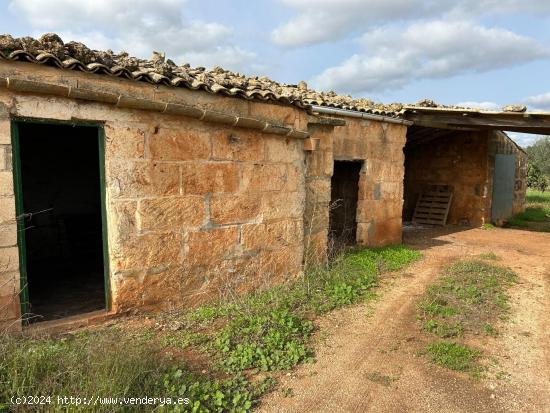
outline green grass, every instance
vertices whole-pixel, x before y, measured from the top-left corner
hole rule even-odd
[[[517,214],[508,220],[507,225],[509,227],[528,229],[541,231],[545,232],[550,231],[550,192],[542,192],[528,189],[526,197],[526,209],[524,212]]]
[[[465,332],[482,333],[484,325],[489,324],[504,314],[508,308],[508,296],[505,291],[516,281],[516,275],[509,269],[478,260],[468,260],[455,263],[445,269],[441,278],[428,288],[419,305],[420,312],[419,317],[423,322],[423,329],[444,338],[461,337]],[[489,260],[496,259],[494,255],[487,256]]]
[[[473,349],[461,344],[450,342],[438,342],[429,344],[426,348],[426,351],[431,361],[441,366],[452,370],[466,372],[476,373],[479,371],[479,367],[476,362],[481,353],[477,350]]]
[[[445,268],[437,281],[428,288],[418,305],[419,312],[418,316],[424,331],[442,338],[462,339],[468,334],[497,336],[498,332],[493,323],[506,318],[509,307],[507,289],[517,281],[517,275],[510,269],[495,265],[490,262],[500,258],[492,253],[478,255],[474,260],[458,261]],[[454,370],[468,372],[475,376],[480,376],[482,368],[478,361],[481,357],[481,351],[471,349],[461,343],[436,341],[428,345],[425,350],[431,361],[441,366]]]
[[[254,372],[284,370],[312,359],[313,355],[310,342],[315,317],[337,308],[371,299],[380,273],[398,270],[420,258],[421,253],[402,246],[387,248],[351,251],[338,257],[330,266],[311,269],[301,278],[291,283],[240,297],[232,301],[205,306],[180,314],[166,314],[158,317],[157,322],[169,326],[177,323],[180,329],[159,331],[152,327],[144,326],[138,330],[125,326],[100,328],[96,331],[51,338],[0,337],[0,411],[9,408],[1,403],[13,395],[83,395],[107,397],[127,397],[154,396],[189,397],[191,405],[180,406],[182,412],[246,412],[251,410],[262,395],[273,387],[273,379],[266,373],[254,378]],[[80,407],[78,411],[108,412],[117,410],[110,406]],[[150,406],[133,406],[119,411],[150,411]],[[15,412],[34,411],[28,406],[10,407]],[[63,406],[50,405],[48,411],[67,411]],[[187,353],[196,355],[196,361]]]
[[[477,258],[481,260],[498,261],[502,260],[501,259],[501,257],[497,256],[495,253],[491,252],[487,253],[484,253],[477,255],[476,259]]]

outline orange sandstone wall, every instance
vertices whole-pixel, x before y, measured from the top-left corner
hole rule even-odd
[[[39,95],[19,94],[0,88],[0,306],[0,321],[19,318],[19,273],[11,151],[10,119],[17,116],[67,121],[85,120],[103,122],[105,134],[105,167],[109,244],[110,286],[113,311],[135,308],[154,308],[196,304],[218,296],[283,281],[300,273],[303,257],[303,218],[305,202],[305,157],[302,140],[248,129],[237,128],[181,117],[145,111],[117,108],[112,105]],[[49,83],[72,84],[83,82],[99,90],[113,90],[147,98],[161,96],[201,107],[255,118],[304,130],[307,123],[306,113],[296,108],[216,96],[182,89],[178,90],[105,77],[20,63],[0,68],[12,76],[46,79]]]
[[[340,117],[347,122],[345,126],[308,125],[311,136],[320,140],[320,149],[307,155],[306,189],[307,193],[306,212],[304,220],[306,249],[312,258],[323,257],[326,251],[329,220],[330,189],[334,160],[361,160],[363,164],[360,174],[357,213],[357,244],[371,246],[380,246],[400,243],[402,235],[401,212],[402,214],[404,161],[403,148],[405,144],[407,127],[402,125],[347,117]]]

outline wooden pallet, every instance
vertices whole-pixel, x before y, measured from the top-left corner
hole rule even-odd
[[[444,226],[446,223],[453,195],[452,191],[446,186],[432,186],[429,190],[422,193],[420,195],[414,212],[412,221],[419,224],[428,224]]]

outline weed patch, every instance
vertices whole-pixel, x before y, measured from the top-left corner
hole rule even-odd
[[[546,232],[550,231],[550,193],[545,193],[538,191],[528,190],[526,197],[526,209],[525,211],[514,216],[507,221],[507,227],[527,229]]]
[[[423,328],[427,331],[446,338],[463,336],[464,332],[481,333],[486,332],[485,326],[502,316],[508,308],[509,297],[506,293],[507,288],[516,281],[516,276],[511,270],[482,261],[476,260],[458,262],[446,268],[443,275],[437,283],[429,287],[419,305],[420,313],[419,317],[423,322]]]
[[[452,370],[475,373],[479,371],[479,367],[476,362],[480,355],[479,351],[458,343],[446,342],[439,342],[430,344],[426,347],[426,351],[431,361],[441,366]]]
[[[379,273],[398,270],[420,258],[420,253],[401,246],[368,250],[354,250],[339,256],[328,266],[309,269],[302,278],[291,283],[239,297],[232,301],[205,306],[179,314],[167,314],[158,318],[159,324],[169,326],[163,330],[148,328],[132,333],[132,329],[107,328],[64,337],[37,339],[6,337],[0,339],[0,401],[19,395],[95,395],[107,397],[138,397],[142,395],[153,397],[185,397],[190,399],[190,405],[160,407],[155,411],[210,412],[249,412],[261,395],[273,387],[275,381],[268,377],[258,381],[250,378],[255,371],[284,370],[311,359],[313,354],[309,344],[314,318],[333,309],[373,298],[372,288],[377,285]],[[112,406],[105,405],[81,410],[99,412],[113,411]],[[200,369],[186,363],[189,355],[196,355]],[[67,407],[51,405],[48,411],[65,411]],[[148,411],[144,406],[132,406],[132,412]],[[29,411],[29,407],[21,408],[9,406],[14,411]]]

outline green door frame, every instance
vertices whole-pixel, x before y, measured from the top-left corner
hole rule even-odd
[[[20,144],[19,124],[24,123],[51,125],[86,126],[96,128],[98,141],[101,211],[104,272],[104,283],[106,311],[110,310],[111,306],[110,279],[107,222],[105,178],[105,142],[104,125],[100,122],[93,122],[81,121],[75,122],[33,118],[12,118],[11,125],[13,160],[14,184],[17,224],[17,233],[19,256],[20,280],[20,294],[21,312],[23,316],[29,313],[29,297],[27,275],[27,262],[26,249],[22,178],[21,169]],[[25,325],[29,320],[23,319]]]

